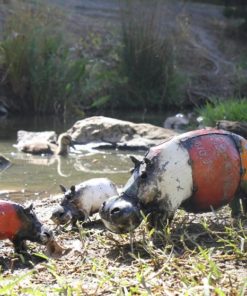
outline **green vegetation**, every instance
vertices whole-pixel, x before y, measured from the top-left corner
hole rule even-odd
[[[116,109],[157,110],[176,109],[193,104],[186,97],[186,90],[188,82],[180,70],[177,62],[183,60],[179,55],[182,48],[180,44],[187,41],[184,32],[174,32],[163,26],[164,10],[160,7],[165,3],[158,1],[138,0],[134,1],[126,0],[121,3],[121,25],[113,32],[112,28],[105,34],[91,30],[82,30],[81,36],[73,36],[62,22],[63,13],[52,7],[39,1],[12,1],[11,12],[6,20],[0,44],[0,71],[1,95],[7,100],[7,104],[13,112],[29,114],[59,114],[63,116],[67,114],[80,115],[89,110]],[[241,120],[246,119],[242,111],[242,102],[239,107],[239,115],[237,109],[238,101],[233,99],[234,109],[224,108],[222,102],[209,104],[200,111],[207,123],[213,124],[215,120],[223,118]],[[235,85],[237,97],[245,96],[245,63],[239,66],[239,70],[235,76]]]
[[[61,22],[62,14],[46,4],[42,5],[39,0],[31,4],[26,1],[14,1],[13,13],[7,18],[0,47],[0,60],[1,84],[8,98],[8,104],[15,112],[45,114],[52,113],[63,114],[67,112],[74,113],[90,109],[131,107],[141,109],[159,109],[165,106],[178,106],[181,102],[181,90],[184,85],[184,80],[175,72],[175,52],[171,36],[168,32],[166,38],[161,38],[161,31],[158,0],[150,5],[149,1],[126,1],[122,8],[122,25],[120,29],[122,38],[119,38],[119,34],[114,36],[110,34],[104,36],[92,31],[85,34],[71,46],[65,41],[70,35]]]
[[[226,17],[233,18],[240,20],[239,24],[239,28],[244,32],[245,29],[246,31],[247,23],[247,4],[243,2],[246,2],[241,0],[236,1],[232,1],[228,0],[229,1],[225,1],[227,5],[225,7],[224,14]]]
[[[0,57],[1,71],[3,74],[2,82],[3,86],[9,94],[9,105],[13,107],[17,112],[28,113],[63,113],[68,103],[73,104],[82,91],[82,83],[85,73],[85,60],[81,58],[72,59],[68,48],[63,37],[62,30],[57,30],[62,25],[56,21],[60,17],[54,9],[48,8],[42,5],[34,4],[32,6],[15,3],[14,9],[15,13],[9,17],[5,25],[3,39],[0,45]]]
[[[235,121],[243,121],[247,122],[247,99],[243,98],[244,99],[230,99],[226,101],[222,101],[215,99],[211,103],[207,103],[204,107],[200,108],[198,111],[200,114],[204,119],[204,124],[210,126],[215,126],[216,122],[216,121],[224,119],[226,120]]]
[[[126,0],[122,10],[122,45],[120,53],[120,72],[127,82],[123,84],[123,93],[120,98],[119,104],[144,109],[146,108],[157,109],[164,107],[180,105],[181,101],[180,98],[181,94],[180,92],[182,83],[181,79],[175,70],[175,49],[172,38],[171,32],[166,32],[162,31],[162,25],[160,12],[160,5],[159,1],[134,1]]]

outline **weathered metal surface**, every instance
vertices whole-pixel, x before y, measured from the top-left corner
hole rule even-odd
[[[153,193],[160,196],[159,198],[166,199],[172,208],[176,208],[180,205],[182,200],[191,196],[193,188],[192,169],[190,163],[190,157],[188,151],[180,144],[181,143],[174,138],[155,147],[152,147],[146,157],[155,162],[155,172],[154,170],[152,181],[146,183],[143,187],[144,194],[139,198],[145,203],[149,203],[155,200]],[[153,189],[157,188],[158,190]]]
[[[52,232],[41,223],[36,216],[33,210],[33,206],[31,204],[29,207],[25,208],[19,204],[5,200],[0,200],[0,240],[6,239],[10,239],[14,244],[15,252],[19,252],[26,251],[25,241],[28,240],[42,244],[46,244],[53,236]]]
[[[135,161],[135,167],[132,176],[126,184],[120,197],[114,197],[104,203],[100,212],[102,218],[106,226],[111,230],[115,232],[125,232],[132,231],[140,222],[138,213],[142,212],[148,216],[149,222],[153,227],[163,227],[167,220],[171,220],[177,209],[181,207],[188,211],[197,213],[210,211],[216,209],[229,203],[232,208],[232,214],[237,215],[240,213],[239,198],[242,199],[243,208],[247,207],[247,200],[243,198],[247,192],[247,141],[238,135],[220,130],[212,129],[204,129],[202,130],[192,131],[172,138],[160,145],[151,148],[141,161]]]
[[[21,221],[14,206],[14,204],[5,202],[6,201],[0,201],[0,240],[8,238],[13,239],[13,238],[20,229],[21,227]]]
[[[55,224],[65,224],[69,222],[75,224],[78,220],[83,221],[89,218],[89,216],[97,212],[103,202],[112,196],[116,196],[118,193],[116,185],[112,181],[107,178],[93,178],[71,187],[70,189],[66,189],[64,186],[60,185],[61,188],[64,194],[63,198],[60,204],[53,210],[51,218]]]
[[[230,202],[234,197],[240,183],[240,172],[241,166],[239,153],[233,140],[228,135],[214,134],[205,135],[189,138],[182,143],[188,150],[192,168],[192,172],[194,193],[187,206],[189,210],[196,212],[201,212],[210,210],[210,208],[216,209]]]
[[[241,187],[247,195],[247,141],[245,139],[241,138],[240,141],[240,150],[241,168],[242,175],[241,178]]]

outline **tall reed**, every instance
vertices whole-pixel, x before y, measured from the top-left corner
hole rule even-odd
[[[161,12],[163,8],[159,1],[137,0],[132,1],[125,0],[122,9],[122,41],[123,45],[120,54],[121,70],[127,81],[125,86],[126,92],[124,97],[127,105],[140,108],[158,108],[175,103],[170,101],[170,96],[174,89],[176,77],[175,68],[175,60],[173,42],[170,34],[162,30],[162,21]]]

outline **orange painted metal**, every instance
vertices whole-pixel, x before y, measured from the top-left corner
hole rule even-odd
[[[239,152],[234,141],[230,135],[223,132],[211,133],[205,132],[200,133],[196,132],[194,137],[190,134],[186,141],[186,147],[189,153],[191,162],[194,191],[191,201],[190,208],[196,212],[210,211],[212,209],[216,209],[228,203],[232,200],[240,185],[241,171],[241,161]],[[247,162],[245,155],[247,155],[246,149],[244,153],[245,161]]]
[[[247,193],[247,141],[243,138],[241,138],[240,143],[240,155],[242,171],[241,184],[242,189]]]
[[[0,239],[7,239],[7,238],[11,240],[20,229],[21,225],[21,222],[16,211],[14,204],[10,202],[4,201],[0,201]]]

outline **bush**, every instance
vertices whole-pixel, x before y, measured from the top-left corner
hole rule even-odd
[[[15,107],[16,112],[29,113],[63,113],[68,104],[73,104],[73,100],[81,94],[82,90],[82,84],[85,74],[85,60],[81,58],[76,60],[72,58],[63,36],[62,31],[57,28],[62,26],[56,22],[60,18],[55,10],[50,7],[35,4],[30,5],[16,2],[14,9],[14,14],[9,17],[4,28],[4,36],[0,46],[0,65],[3,76],[2,80],[4,84],[4,88],[11,94],[8,96],[9,104]]]
[[[56,114],[77,113],[81,110],[134,108],[138,109],[159,109],[169,106],[181,106],[181,92],[185,80],[175,72],[175,52],[170,32],[161,31],[161,19],[159,14],[160,6],[158,1],[138,0],[133,1],[125,0],[122,10],[122,17],[121,38],[112,34],[100,34],[96,32],[84,30],[77,44],[71,46],[73,53],[65,40],[67,33],[59,21],[64,18],[49,5],[42,5],[40,1],[16,1],[11,15],[8,19],[4,28],[3,39],[0,44],[0,74],[1,88],[8,98],[8,105],[17,112],[39,114],[58,113]]]
[[[164,31],[161,33],[161,19],[159,14],[160,8],[158,1],[138,0],[134,1],[126,0],[122,10],[122,46],[120,52],[120,74],[124,79],[122,81],[122,92],[118,103],[124,106],[146,109],[144,108],[158,109],[162,107],[179,104],[178,102],[171,100],[171,96],[175,97],[179,95],[175,90],[179,90],[178,83],[180,82],[175,72],[175,60],[173,43],[168,33],[164,39]]]
[[[204,107],[198,110],[200,114],[204,119],[204,124],[208,126],[215,126],[216,122],[223,119],[233,121],[243,121],[247,122],[247,102],[246,98],[242,99],[241,100],[233,98],[225,101],[220,101],[216,99],[214,99],[215,103],[209,103]]]

